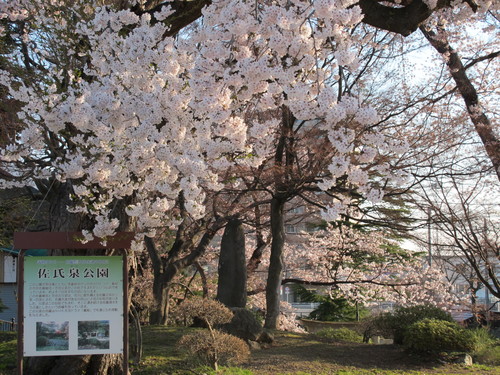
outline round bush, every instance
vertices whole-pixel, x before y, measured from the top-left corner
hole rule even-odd
[[[193,324],[193,320],[199,319],[205,325],[209,325],[212,327],[230,322],[234,315],[232,311],[224,305],[218,301],[206,298],[196,297],[192,297],[184,301],[173,311],[172,315],[176,321],[183,322],[187,325]]]
[[[450,314],[439,308],[428,304],[406,307],[399,307],[394,312],[382,314],[375,318],[373,323],[376,330],[382,333],[386,337],[393,337],[395,344],[403,344],[407,329],[413,324],[424,319],[433,319],[451,322],[454,322]]]
[[[37,347],[41,347],[48,346],[50,342],[49,338],[48,338],[45,336],[37,336],[36,341],[36,343]]]
[[[465,329],[459,326],[455,323],[441,320],[431,319],[425,319],[411,325],[407,330],[404,341],[405,347],[411,351],[425,353],[437,353],[449,351],[469,352],[473,351],[476,345],[476,340],[472,332]]]
[[[179,346],[185,349],[190,354],[196,357],[206,364],[213,366],[217,364],[223,365],[240,363],[246,360],[250,354],[248,345],[242,340],[232,335],[216,331],[211,332],[207,330],[201,330],[182,337],[179,342]]]
[[[332,328],[328,328],[322,329],[316,332],[316,335],[325,338],[337,341],[337,340],[341,341],[354,342],[360,343],[363,342],[363,336],[355,331],[348,328],[343,327],[338,329]]]

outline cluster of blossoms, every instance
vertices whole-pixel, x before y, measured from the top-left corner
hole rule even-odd
[[[333,285],[331,290],[336,296],[341,295],[349,300],[364,303],[376,301],[392,301],[404,305],[424,303],[431,303],[443,307],[450,306],[456,302],[451,292],[450,286],[441,270],[426,265],[421,257],[400,249],[397,244],[383,238],[381,233],[374,232],[366,233],[347,228],[339,229],[330,226],[325,230],[306,235],[307,241],[305,246],[298,246],[287,255],[287,264],[302,265],[292,270],[295,277],[308,281],[322,282],[326,285]]]
[[[378,121],[377,112],[365,106],[355,95],[338,97],[332,87],[341,69],[356,70],[359,44],[351,31],[363,18],[360,8],[349,0],[323,1],[276,0],[267,1],[223,0],[214,2],[203,10],[203,22],[179,38],[166,37],[169,28],[160,22],[172,13],[168,4],[155,13],[139,16],[131,11],[100,7],[93,3],[78,1],[71,5],[50,1],[18,1],[0,5],[1,18],[30,19],[36,26],[60,31],[60,50],[69,64],[62,72],[59,65],[46,63],[55,80],[68,84],[34,88],[21,84],[11,85],[16,79],[4,71],[0,76],[0,84],[10,88],[10,96],[26,104],[19,115],[25,126],[15,143],[4,148],[0,155],[3,163],[47,157],[47,133],[53,142],[59,142],[58,157],[49,167],[61,181],[72,179],[81,211],[99,218],[94,234],[112,235],[116,224],[108,219],[112,200],[133,197],[138,203],[129,207],[126,212],[137,220],[138,232],[153,234],[156,227],[177,224],[171,212],[180,193],[184,196],[186,210],[195,220],[204,216],[206,191],[218,191],[224,187],[220,176],[233,166],[256,167],[270,155],[280,123],[275,116],[258,122],[258,114],[288,106],[297,121],[307,122],[324,131],[334,153],[328,176],[320,184],[325,190],[334,185],[337,178],[346,175],[349,183],[370,199],[379,201],[384,193],[370,183],[370,171],[388,178],[392,172],[387,164],[373,162],[377,155],[404,150],[404,143],[388,139],[371,126]],[[331,208],[328,216],[331,220],[344,209],[338,205]],[[39,176],[46,176],[48,169],[38,169]],[[39,50],[41,59],[48,52]]]
[[[272,2],[219,1],[204,9],[204,22],[187,37],[176,39],[164,36],[169,29],[161,23],[152,21],[151,15],[138,16],[127,10],[114,11],[106,7],[95,7],[90,13],[87,4],[76,3],[74,14],[86,13],[89,21],[76,23],[73,33],[90,45],[80,54],[89,60],[81,69],[67,72],[71,83],[63,92],[55,85],[46,88],[46,95],[25,86],[10,91],[12,96],[26,104],[20,116],[26,126],[15,145],[2,151],[2,161],[21,160],[45,153],[45,133],[62,134],[67,143],[62,155],[51,165],[60,180],[73,179],[81,210],[96,216],[107,217],[111,200],[132,196],[140,203],[129,207],[126,213],[136,218],[139,231],[147,231],[176,222],[167,219],[177,197],[182,190],[187,211],[195,219],[204,216],[204,191],[216,191],[223,188],[218,174],[237,164],[256,167],[269,155],[279,123],[275,117],[259,123],[252,114],[288,106],[299,121],[313,121],[326,132],[337,155],[331,164],[332,180],[347,172],[351,183],[362,188],[369,184],[367,173],[360,165],[370,162],[384,141],[376,136],[361,154],[353,145],[362,133],[365,142],[370,131],[365,127],[377,120],[376,112],[364,107],[352,96],[338,102],[329,83],[339,65],[354,70],[357,65],[355,48],[348,31],[362,19],[360,9],[345,1],[331,2],[276,1]],[[40,22],[61,25],[60,11],[45,12]],[[112,234],[115,224],[101,218],[96,229],[100,234]],[[155,17],[161,20],[170,14],[169,6],[164,6]],[[1,82],[7,86],[12,78],[4,73]],[[328,65],[319,63],[333,57],[337,60]]]

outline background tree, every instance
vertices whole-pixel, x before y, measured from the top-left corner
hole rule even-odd
[[[462,277],[472,282],[481,283],[491,295],[499,298],[499,277],[498,266],[500,261],[499,226],[498,206],[494,203],[498,194],[496,187],[497,183],[492,172],[479,171],[473,174],[470,168],[464,179],[460,179],[458,173],[429,181],[421,195],[422,200],[417,203],[421,209],[430,209],[430,222],[434,234],[432,238],[427,239],[427,245],[436,251],[435,257],[445,257],[455,258],[458,267],[462,263]],[[469,276],[468,270],[472,271],[473,277]]]
[[[430,303],[440,306],[448,306],[455,301],[449,291],[450,286],[440,270],[427,267],[423,262],[420,254],[402,250],[395,241],[388,240],[382,231],[365,232],[347,227],[334,228],[330,226],[325,230],[306,235],[308,243],[290,255],[289,263],[295,265],[304,264],[299,269],[295,269],[295,278],[284,279],[282,283],[294,283],[304,285],[319,285],[331,287],[332,298],[343,297],[352,302],[365,303],[369,301],[391,301],[405,305],[411,304]]]

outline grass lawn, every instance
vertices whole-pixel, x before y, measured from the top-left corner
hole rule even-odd
[[[475,365],[468,367],[457,365],[443,364],[431,361],[427,358],[409,355],[394,345],[376,345],[330,342],[315,336],[283,332],[276,332],[276,341],[271,348],[254,351],[248,361],[238,367],[222,368],[218,374],[227,375],[424,375],[462,375],[466,374],[485,375],[500,374],[500,366]],[[133,375],[188,375],[199,374],[214,375],[213,371],[195,364],[176,349],[176,344],[180,337],[192,329],[186,328],[155,326],[143,327],[144,354],[140,364],[130,366]],[[14,374],[16,344],[15,335],[8,333],[0,333],[0,375]]]
[[[465,374],[486,375],[500,374],[500,367],[479,365],[468,367],[457,365],[446,365],[430,361],[426,358],[411,356],[393,345],[373,345],[329,342],[312,335],[281,332],[275,332],[276,342],[271,348],[254,351],[248,362],[237,367],[221,369],[220,374],[228,375],[415,375],[437,374],[445,375],[461,375]],[[163,375],[214,374],[210,369],[197,367],[176,350],[176,341],[190,329],[153,326],[144,328],[144,356],[140,364],[134,367],[133,374],[148,375]]]

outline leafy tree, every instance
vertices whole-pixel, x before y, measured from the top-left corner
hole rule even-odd
[[[368,310],[364,307],[360,307],[348,301],[347,299],[342,297],[336,299],[334,296],[317,294],[300,285],[297,285],[293,287],[294,292],[302,302],[316,302],[320,305],[309,314],[309,318],[322,321],[355,321],[362,318],[368,314]]]

